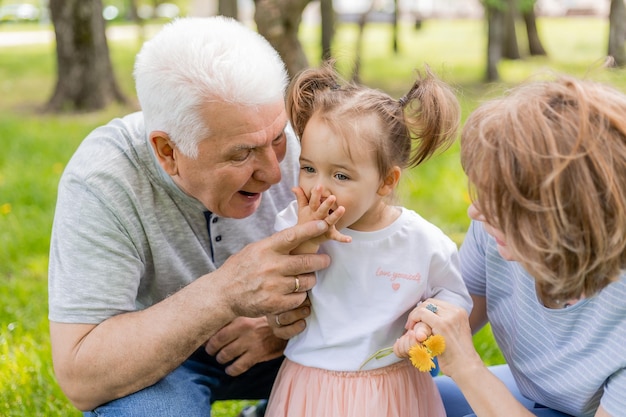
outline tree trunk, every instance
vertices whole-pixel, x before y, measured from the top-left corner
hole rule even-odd
[[[527,36],[528,38],[529,52],[531,56],[543,56],[547,55],[539,36],[536,23],[536,17],[533,6],[528,10],[523,12],[523,16],[526,28]]]
[[[320,3],[321,25],[321,43],[322,51],[321,58],[323,62],[332,58],[332,42],[335,31],[335,13],[333,7],[332,0],[321,0]]]
[[[398,0],[394,0],[394,6],[392,26],[393,38],[393,45],[392,45],[394,53],[397,54],[399,50],[398,33],[398,10],[399,2]]]
[[[609,24],[608,55],[612,57],[614,61],[612,65],[622,67],[626,65],[626,51],[625,47],[626,35],[626,7],[623,0],[612,0],[610,5]]]
[[[363,46],[364,29],[367,22],[370,14],[374,9],[375,4],[375,0],[372,0],[369,5],[368,9],[359,16],[358,25],[358,32],[357,39],[355,47],[355,51],[354,66],[352,73],[351,80],[357,83],[360,83],[360,76],[361,58]]]
[[[516,32],[516,24],[518,12],[518,6],[516,0],[507,0],[505,6],[504,13],[503,34],[502,57],[509,59],[520,59],[521,57],[518,44]]]
[[[234,18],[234,19],[238,19],[238,7],[237,0],[218,0],[218,14],[221,15]]]
[[[502,43],[504,27],[504,15],[502,11],[494,7],[485,6],[485,13],[487,17],[488,29],[487,56],[487,60],[486,81],[490,82],[499,80],[499,75],[497,67],[502,57]]]
[[[57,83],[53,94],[46,106],[46,110],[57,112],[68,110],[72,111],[85,111],[102,109],[114,101],[126,104],[127,100],[117,85],[111,64],[105,31],[101,0],[86,1],[82,0],[50,0],[49,4],[56,37],[57,67]]]
[[[140,19],[138,13],[138,9],[137,0],[128,0],[128,4],[127,19],[138,24],[140,23]]]
[[[257,25],[257,30],[271,43],[281,56],[285,63],[290,77],[292,77],[300,71],[308,67],[308,61],[298,37],[299,25],[301,21],[303,11],[310,0],[255,0],[255,11],[254,18]]]

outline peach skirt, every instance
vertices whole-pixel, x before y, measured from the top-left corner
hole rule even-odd
[[[353,372],[331,371],[303,366],[285,359],[279,372],[271,393],[266,413],[266,417],[445,417],[445,411],[438,391],[430,373],[417,371],[406,359],[381,369]]]

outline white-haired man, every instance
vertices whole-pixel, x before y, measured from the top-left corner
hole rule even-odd
[[[113,121],[92,131],[75,153],[61,178],[51,242],[49,281],[49,313],[53,361],[58,382],[72,403],[87,415],[146,416],[209,416],[213,400],[266,398],[282,358],[285,341],[274,336],[265,316],[278,313],[285,338],[302,330],[309,308],[302,303],[315,281],[313,272],[330,264],[326,255],[289,255],[290,250],[303,241],[324,233],[333,219],[311,223],[272,235],[273,218],[293,197],[290,190],[296,184],[298,145],[287,124],[284,102],[287,75],[280,57],[264,38],[234,20],[216,17],[179,19],[167,25],[139,51],[135,66],[136,88],[142,111]]]

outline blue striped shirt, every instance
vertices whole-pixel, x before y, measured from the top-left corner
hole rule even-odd
[[[462,274],[471,294],[486,297],[488,318],[498,344],[511,369],[520,390],[526,397],[546,406],[576,416],[593,416],[600,404],[611,416],[626,416],[626,274],[597,294],[565,309],[548,309],[537,298],[534,280],[519,263],[505,260],[499,255],[495,240],[486,233],[481,223],[473,222],[460,249]]]

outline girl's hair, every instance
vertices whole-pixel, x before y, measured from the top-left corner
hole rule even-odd
[[[347,140],[366,141],[364,146],[371,146],[376,154],[378,169],[382,178],[394,165],[403,168],[416,166],[436,152],[449,146],[455,138],[460,118],[460,109],[456,97],[449,86],[435,77],[427,66],[424,77],[420,74],[408,93],[397,101],[384,92],[343,80],[334,69],[331,62],[326,62],[321,68],[304,70],[293,79],[287,94],[287,112],[296,133],[301,138],[308,121],[315,113],[334,131]]]
[[[203,115],[209,103],[222,102],[251,107],[283,102],[288,79],[285,65],[276,51],[261,35],[233,19],[218,16],[206,18],[180,18],[166,25],[149,41],[144,44],[136,59],[134,73],[138,98],[143,111],[147,132],[158,130],[166,132],[184,155],[196,157],[198,142],[210,136],[212,127]]]
[[[561,75],[554,80],[529,82],[514,89],[507,95],[482,105],[470,115],[463,129],[461,139],[461,154],[462,164],[472,186],[472,198],[476,200],[487,222],[504,233],[508,245],[517,259],[536,278],[538,294],[544,301],[565,300],[581,296],[591,296],[617,278],[626,265],[626,96],[609,86]]]

